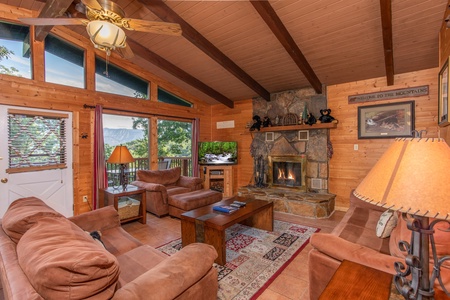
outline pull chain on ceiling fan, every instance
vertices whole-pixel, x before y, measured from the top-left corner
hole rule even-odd
[[[181,28],[179,24],[174,23],[150,21],[145,20],[125,18],[125,14],[121,7],[114,2],[107,0],[80,0],[85,8],[85,14],[87,19],[79,18],[19,18],[19,20],[26,24],[38,26],[53,25],[82,25],[86,26],[87,32],[95,48],[106,52],[107,59],[112,50],[121,49],[118,52],[121,56],[128,59],[133,57],[133,53],[126,41],[126,35],[123,29],[170,35],[177,36],[181,36]]]

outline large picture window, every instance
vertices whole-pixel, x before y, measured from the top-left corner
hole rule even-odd
[[[0,22],[0,74],[4,74],[27,78],[32,79],[31,67],[29,33],[29,28],[27,27],[4,22]]]
[[[67,150],[66,139],[67,121],[68,115],[59,113],[52,113],[10,109],[8,112],[8,140],[9,164],[8,173],[13,173],[61,168],[66,168]]]
[[[84,50],[78,48],[51,35],[48,35],[45,40],[45,81],[79,88],[85,88],[84,56]]]

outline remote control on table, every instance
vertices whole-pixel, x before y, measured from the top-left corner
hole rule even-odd
[[[232,203],[242,206],[246,206],[246,203],[244,202],[239,201],[235,201]]]

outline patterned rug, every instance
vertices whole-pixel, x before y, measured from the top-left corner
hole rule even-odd
[[[321,229],[274,220],[274,232],[269,232],[253,228],[239,224],[234,225],[226,230],[226,248],[227,264],[224,266],[213,264],[218,271],[219,288],[218,295],[218,299],[225,300],[233,299],[238,300],[256,299],[270,284],[281,272],[301,251],[308,243],[311,235]],[[170,255],[172,255],[181,249],[181,239],[177,239],[156,249]]]

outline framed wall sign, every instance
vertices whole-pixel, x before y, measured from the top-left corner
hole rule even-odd
[[[403,137],[413,137],[412,132],[414,129],[414,115],[415,101],[405,101],[407,102],[402,102],[358,107],[358,139],[388,138]]]
[[[449,58],[448,58],[441,69],[439,73],[439,89],[438,102],[439,100],[438,107],[438,125],[442,127],[442,126],[446,126],[450,124],[449,119],[449,104],[448,106],[449,84]]]

